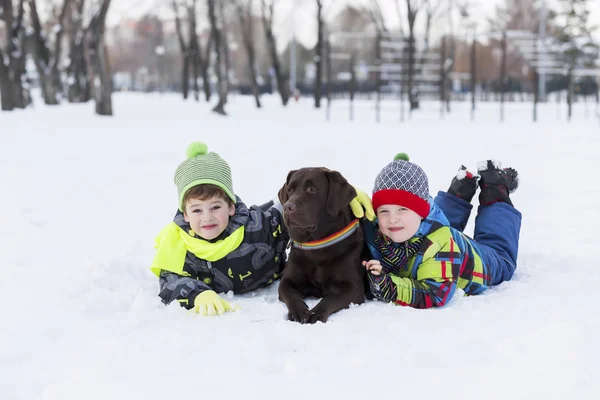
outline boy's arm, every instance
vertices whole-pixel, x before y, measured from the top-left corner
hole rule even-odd
[[[439,283],[434,279],[428,279],[421,281],[408,278],[401,278],[397,276],[385,273],[379,275],[367,274],[370,290],[374,297],[381,301],[394,302],[400,305],[421,309],[435,307],[440,307],[446,304],[452,297],[456,284],[450,280],[443,280]]]
[[[454,272],[453,267],[460,262],[460,252],[456,251],[458,247],[451,238],[443,245],[433,244],[426,251],[417,271],[417,279],[409,278],[403,278],[393,274],[382,274],[374,279],[369,276],[370,289],[375,297],[385,301],[393,301],[399,305],[408,306],[419,309],[444,306],[453,297],[457,285],[458,271]]]
[[[268,242],[274,246],[283,241],[286,245],[289,240],[289,236],[283,220],[283,206],[277,197],[271,200],[270,201],[259,206],[254,206],[251,208],[260,210],[263,226],[267,226],[266,231],[269,237]]]
[[[444,306],[453,297],[456,287],[456,281],[449,279],[430,278],[423,280],[417,280],[409,278],[402,278],[394,276],[389,276],[396,287],[397,295],[395,302],[400,305],[421,309]]]
[[[207,290],[214,290],[200,280],[181,276],[171,272],[165,271],[161,271],[159,279],[159,283],[160,287],[159,296],[164,304],[167,305],[176,300],[179,301],[180,305],[186,309],[190,309],[194,307],[193,302],[197,295]]]

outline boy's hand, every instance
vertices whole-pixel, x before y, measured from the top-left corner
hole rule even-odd
[[[366,270],[372,274],[377,276],[381,274],[382,272],[382,267],[379,260],[370,260],[368,261],[363,261],[361,265],[365,266]]]
[[[191,312],[195,312],[203,316],[217,316],[222,314],[227,311],[237,311],[238,307],[232,305],[228,302],[220,297],[217,293],[211,290],[207,290],[196,296],[194,300],[194,306]]]
[[[355,217],[360,218],[364,216],[370,221],[373,221],[375,218],[375,213],[372,204],[371,200],[367,193],[358,188],[353,186],[357,193],[357,196],[350,202],[350,206]]]

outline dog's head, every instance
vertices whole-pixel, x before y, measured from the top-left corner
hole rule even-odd
[[[291,171],[288,175],[285,183],[279,192],[279,199],[283,205],[284,213],[284,221],[293,240],[303,242],[320,239],[332,233],[332,229],[337,230],[342,229],[333,223],[341,218],[341,214],[345,215],[349,214],[349,203],[356,195],[356,191],[339,172],[329,170],[325,168],[303,168],[298,170]],[[349,222],[342,219],[341,224]]]

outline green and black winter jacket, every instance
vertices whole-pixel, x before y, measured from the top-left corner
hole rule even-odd
[[[185,220],[181,211],[177,212],[173,221],[162,230],[156,239],[156,253],[150,270],[159,278],[160,291],[159,296],[164,304],[168,304],[176,300],[187,309],[193,308],[193,301],[198,294],[206,290],[212,290],[218,293],[226,292],[243,293],[267,286],[279,278],[285,263],[287,246],[289,237],[283,222],[281,203],[277,203],[265,210],[255,206],[249,208],[236,196],[235,215],[230,218],[229,225],[221,235],[214,240],[208,241],[198,238]]]

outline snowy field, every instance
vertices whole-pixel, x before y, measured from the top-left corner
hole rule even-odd
[[[325,111],[314,111],[308,98],[284,110],[275,98],[264,98],[265,109],[256,111],[250,98],[232,97],[227,119],[211,114],[206,103],[183,102],[175,96],[116,94],[114,118],[93,117],[93,104],[46,108],[38,102],[33,110],[0,114],[0,296],[0,399],[66,400],[71,399],[372,399],[376,398],[525,399],[600,399],[600,307],[594,293],[600,286],[600,252],[596,233],[600,225],[598,167],[600,147],[600,125],[593,106],[576,105],[572,123],[565,122],[566,106],[543,105],[538,125],[531,122],[531,104],[507,104],[506,123],[498,124],[498,104],[480,104],[475,121],[471,123],[467,104],[455,104],[455,112],[440,120],[437,104],[428,104],[408,122],[400,124],[397,103],[385,103],[381,123],[376,125],[372,101],[357,105],[355,123],[348,122],[348,102],[340,100],[332,107],[332,122],[325,122]],[[461,162],[473,169],[477,161],[492,157],[520,171],[521,186],[512,199],[524,215],[518,268],[514,280],[470,299],[458,295],[443,309],[418,310],[371,302],[334,314],[328,323],[305,326],[286,321],[286,308],[277,298],[277,285],[253,294],[233,297],[242,311],[213,318],[190,316],[176,304],[166,307],[159,301],[157,279],[149,272],[155,234],[173,217],[178,199],[172,176],[190,141],[202,140],[231,164],[235,191],[248,204],[262,203],[275,196],[289,170],[305,166],[324,166],[341,171],[351,182],[370,193],[376,173],[402,150],[428,172],[432,194],[447,187]]]

